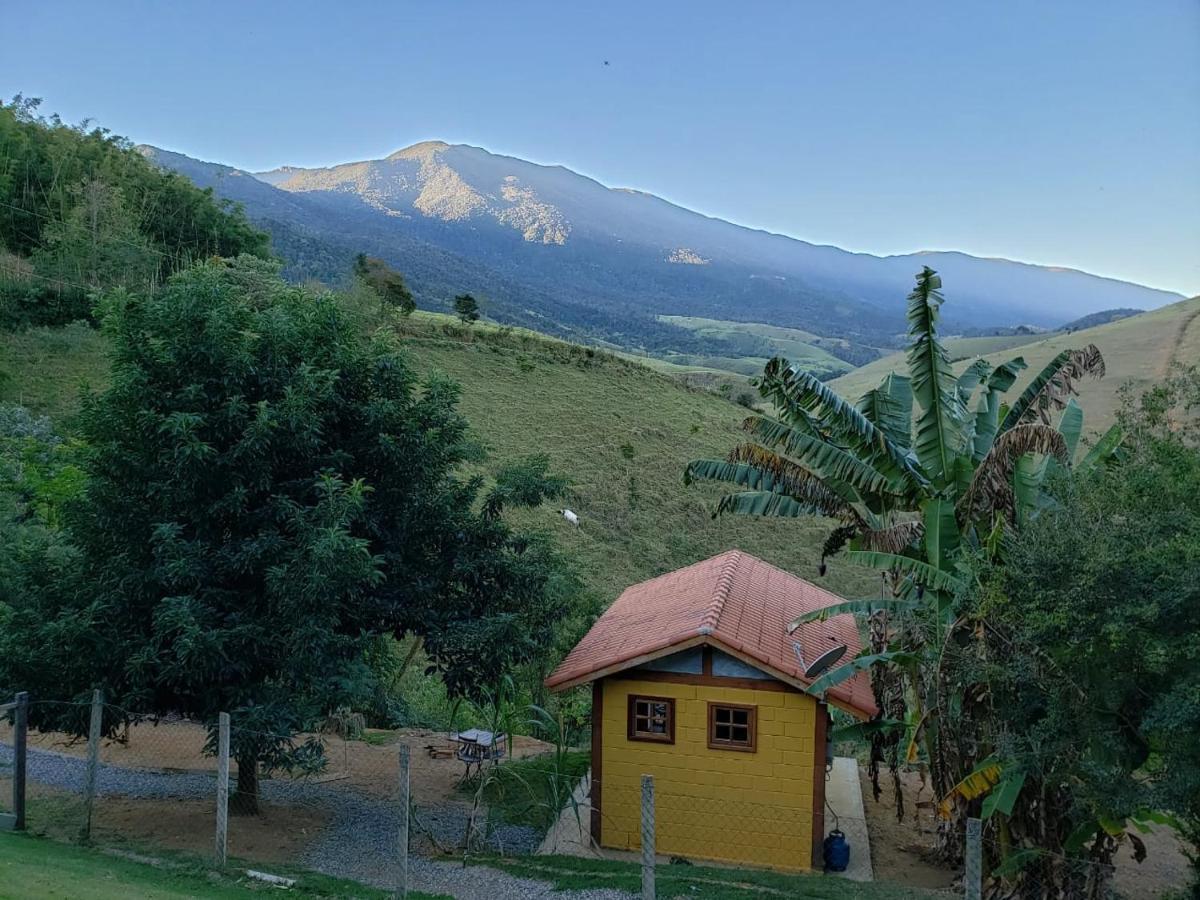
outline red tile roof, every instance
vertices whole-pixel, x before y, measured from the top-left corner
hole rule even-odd
[[[781,679],[802,687],[812,682],[805,678],[792,644],[798,641],[808,662],[840,643],[848,647],[843,663],[860,653],[861,645],[858,628],[853,616],[842,613],[827,620],[805,624],[790,636],[786,630],[788,623],[803,613],[845,601],[836,595],[737,549],[625,589],[545,682],[549,688],[560,690],[641,664],[687,646],[710,644],[761,668]],[[867,673],[859,673],[827,691],[828,701],[865,717],[877,712]]]

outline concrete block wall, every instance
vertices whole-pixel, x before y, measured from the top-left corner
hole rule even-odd
[[[814,752],[817,704],[813,698],[795,691],[761,690],[609,678],[603,688],[601,844],[626,851],[640,849],[640,777],[648,773],[655,777],[657,853],[792,870],[808,870],[812,864]],[[707,747],[708,704],[710,700],[757,707],[757,745],[755,753]],[[675,744],[629,741],[627,734],[628,698],[631,694],[675,699]]]

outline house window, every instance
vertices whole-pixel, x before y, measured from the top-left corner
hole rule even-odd
[[[674,743],[675,700],[668,698],[630,695],[629,699],[628,712],[628,740],[649,741]]]
[[[708,748],[715,749],[737,750],[751,752],[756,750],[756,707],[740,705],[709,703],[708,708]]]

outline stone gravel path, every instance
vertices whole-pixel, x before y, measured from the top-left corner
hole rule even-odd
[[[391,863],[398,824],[395,805],[319,784],[267,779],[259,784],[264,801],[271,803],[300,803],[319,806],[333,814],[329,825],[296,862],[318,872],[387,888],[392,887]],[[557,892],[547,882],[518,878],[492,868],[436,861],[413,855],[409,860],[410,888],[465,899],[522,900],[526,898],[559,898],[563,900],[629,900],[633,895],[608,888]],[[215,777],[205,773],[159,771],[102,765],[97,774],[97,793],[140,799],[205,799],[215,794]],[[28,781],[66,790],[83,791],[85,760],[32,747],[27,754]],[[443,844],[456,845],[465,831],[465,813],[460,806],[417,808],[421,823]],[[533,829],[504,825],[495,837],[506,852],[532,852],[539,842]],[[0,766],[11,762],[11,748],[0,742]]]

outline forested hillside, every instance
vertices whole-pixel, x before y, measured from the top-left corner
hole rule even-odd
[[[270,255],[268,235],[249,223],[240,209],[195,186],[188,178],[151,165],[126,140],[88,122],[75,126],[39,114],[39,101],[19,96],[0,108],[0,325],[57,324],[90,317],[93,293],[117,287],[145,289],[196,260],[213,256]]]

